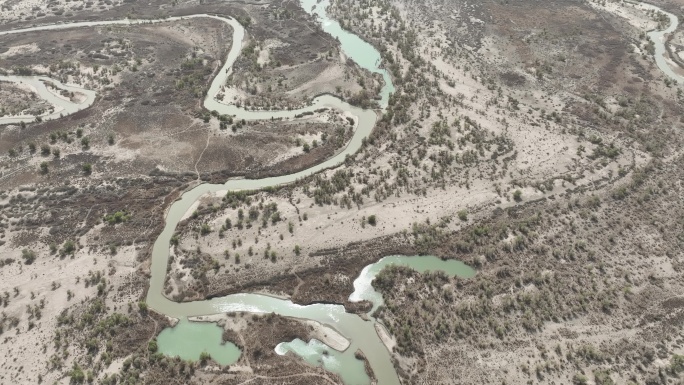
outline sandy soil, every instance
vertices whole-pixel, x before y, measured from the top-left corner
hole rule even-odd
[[[351,29],[382,49],[399,90],[386,120],[380,121],[364,149],[339,170],[329,170],[293,186],[252,195],[250,203],[225,204],[223,192],[202,198],[185,216],[168,275],[167,296],[187,300],[249,287],[254,291],[291,298],[344,301],[355,273],[375,255],[398,249],[462,259],[480,269],[472,284],[455,280],[433,287],[434,276],[411,277],[387,292],[397,305],[410,298],[416,320],[425,315],[428,323],[413,326],[417,355],[407,353],[405,333],[377,330],[405,377],[432,384],[465,377],[476,383],[490,373],[517,384],[530,381],[566,383],[579,371],[588,375],[612,365],[556,353],[552,342],[563,341],[562,352],[578,352],[585,344],[630,357],[620,370],[638,367],[637,356],[651,356],[612,343],[624,338],[629,346],[664,346],[644,367],[647,374],[671,368],[672,354],[681,354],[681,339],[667,328],[669,318],[677,325],[681,256],[676,230],[681,162],[679,139],[681,109],[676,87],[663,85],[648,58],[640,30],[654,27],[654,21],[636,9],[616,3],[549,4],[454,3],[433,1],[392,5],[376,2],[362,10],[352,1],[332,10]],[[65,351],[53,345],[60,311],[88,306],[100,297],[98,286],[104,283],[106,315],[119,311],[131,315],[144,294],[149,252],[167,206],[192,182],[305,168],[336,152],[348,137],[344,116],[326,113],[301,121],[250,125],[222,130],[214,117],[205,122],[197,101],[217,59],[224,53],[226,31],[212,25],[181,25],[59,33],[43,41],[31,36],[3,40],[0,67],[23,63],[36,71],[53,72],[67,81],[98,89],[103,97],[91,111],[50,124],[4,127],[1,136],[0,294],[4,315],[0,324],[6,349],[0,355],[0,382],[17,383],[67,383],[72,362],[89,363],[87,349],[77,342]],[[319,92],[335,92],[346,99],[378,85],[377,80],[353,65],[289,3],[258,5],[180,3],[175,12],[167,4],[137,3],[135,13],[225,11],[254,21],[249,31],[256,50],[240,65],[224,99],[261,108],[266,103],[302,103]],[[336,379],[291,357],[276,357],[272,347],[287,337],[317,338],[336,349],[347,349],[348,341],[326,325],[237,314],[202,318],[223,323],[227,335],[246,348],[245,358],[227,374],[212,364],[195,372],[194,381],[236,383],[258,380],[267,383],[294,381],[335,383]],[[543,318],[536,333],[523,330],[530,320],[522,311],[478,318],[473,327],[490,328],[466,341],[434,341],[447,319],[449,330],[457,330],[453,320],[469,320],[460,306],[486,310],[541,293],[556,299],[558,311],[585,302],[572,319]],[[0,19],[7,28],[83,11],[92,17],[112,17],[134,11],[123,3],[117,15],[107,3],[79,11],[77,2],[0,1]],[[131,218],[117,224],[103,224],[104,217],[123,209]],[[124,371],[126,358],[117,358],[97,376]],[[274,22],[276,11],[292,10],[297,22]],[[593,287],[612,303],[577,294]],[[494,331],[500,320],[512,337],[502,340]],[[166,368],[145,366],[147,373],[177,375]],[[77,58],[79,69],[50,67]],[[22,249],[35,251],[36,261],[24,264]],[[645,165],[652,165],[645,185],[637,185]],[[148,335],[134,343],[147,356]],[[89,271],[105,278],[85,287]],[[88,149],[81,145],[76,128],[92,141]],[[387,325],[406,315],[388,310]],[[257,217],[240,223],[238,209],[247,218],[252,207]],[[74,252],[60,252],[69,240],[76,242]],[[202,59],[186,70],[181,66],[194,56]],[[280,324],[283,334],[259,333]],[[149,320],[145,330],[157,331],[157,320]],[[48,371],[53,356],[63,367]],[[276,379],[284,366],[291,380]],[[321,145],[307,154],[301,144]],[[84,176],[83,165],[93,164],[92,174]],[[544,280],[560,283],[551,293]],[[38,146],[35,155],[28,150],[29,142]],[[39,172],[43,162],[49,165],[46,175]]]

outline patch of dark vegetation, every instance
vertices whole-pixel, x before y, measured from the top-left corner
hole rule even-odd
[[[402,357],[413,357],[422,362],[448,359],[472,350],[495,353],[497,345],[521,355],[527,344],[536,345],[542,356],[534,355],[530,365],[497,374],[509,379],[513,370],[523,379],[535,373],[528,367],[537,365],[536,375],[545,378],[572,376],[572,372],[550,370],[543,362],[621,373],[621,377],[648,381],[659,373],[656,357],[669,358],[678,341],[678,330],[673,325],[681,316],[674,297],[683,288],[679,279],[681,267],[680,256],[684,241],[679,224],[684,216],[684,207],[672,191],[673,181],[681,178],[681,168],[684,158],[679,157],[673,164],[656,163],[636,172],[617,199],[609,194],[572,198],[559,202],[539,202],[504,211],[501,215],[457,233],[442,237],[434,253],[453,255],[477,268],[478,274],[472,279],[450,278],[440,273],[420,274],[408,268],[394,267],[383,270],[373,284],[386,301],[377,314],[397,340],[396,353]],[[624,325],[635,325],[637,333],[623,339],[593,343],[592,339],[605,333],[618,333],[628,327]],[[605,331],[583,331],[573,325],[589,318],[605,326]],[[642,244],[649,238],[646,234],[659,234],[652,240],[659,251],[656,255]],[[555,325],[566,325],[567,330],[577,330],[578,334],[555,334]],[[408,382],[420,381],[420,372],[403,371]],[[652,266],[661,263],[671,264],[675,273],[669,274]],[[470,378],[480,378],[478,370],[468,370]],[[618,354],[622,360],[612,360]]]

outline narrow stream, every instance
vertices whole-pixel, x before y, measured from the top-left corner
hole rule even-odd
[[[669,62],[667,50],[665,46],[666,39],[666,35],[673,33],[678,28],[678,19],[675,15],[665,11],[653,5],[646,3],[639,3],[640,8],[651,10],[665,14],[669,20],[669,26],[663,30],[654,30],[647,33],[648,37],[654,42],[655,47],[654,58],[659,69],[670,78],[680,83],[684,83],[684,77],[675,72]],[[675,62],[673,66],[677,66]]]
[[[0,82],[20,83],[27,85],[41,97],[56,108],[53,112],[40,115],[41,120],[50,120],[60,118],[69,115],[86,108],[92,105],[95,99],[96,92],[78,87],[63,84],[56,80],[42,76],[24,76],[20,77],[12,76],[4,76],[0,75]],[[7,124],[29,123],[35,121],[36,117],[32,115],[19,115],[15,116],[0,117],[0,125]],[[72,101],[64,97],[60,97],[55,94],[59,91],[50,91],[46,84],[53,84],[57,89],[78,94],[83,95],[84,100],[78,103]]]

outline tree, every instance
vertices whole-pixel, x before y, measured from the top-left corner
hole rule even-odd
[[[43,174],[47,174],[49,172],[48,163],[46,162],[42,162],[40,165],[40,172]]]
[[[91,175],[92,171],[92,165],[89,163],[85,163],[87,164],[83,164],[82,167],[83,173],[88,176],[89,175]]]
[[[376,226],[377,222],[377,220],[375,215],[370,215],[367,219],[369,225]]]
[[[522,200],[522,192],[520,190],[516,190],[513,194],[513,197],[516,202],[521,202]]]
[[[77,138],[81,138],[83,134],[83,130],[82,128],[78,128],[76,131],[76,134]]]
[[[294,250],[296,256],[299,256],[301,252],[300,246],[299,245],[295,245]]]
[[[41,155],[45,156],[49,156],[51,152],[51,149],[49,145],[46,144],[41,146]]]
[[[113,134],[109,134],[108,137],[108,143],[109,145],[113,145],[115,143],[115,139]]]

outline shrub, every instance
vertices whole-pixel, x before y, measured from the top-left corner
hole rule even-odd
[[[27,249],[23,249],[22,252],[22,257],[24,260],[24,264],[28,265],[32,264],[35,260],[36,258],[36,254],[33,250]]]
[[[200,228],[200,233],[203,237],[211,232],[211,227],[207,224],[203,224]]]
[[[579,374],[575,374],[572,380],[573,385],[584,385],[588,384],[588,380],[586,376]]]
[[[145,301],[142,301],[138,302],[138,308],[141,313],[146,313],[148,309],[148,306]]]
[[[148,351],[152,353],[156,353],[158,349],[158,346],[156,340],[150,340],[148,344]]]
[[[670,369],[673,373],[677,374],[684,371],[684,355],[680,355],[674,354],[671,360],[670,361]]]
[[[458,218],[462,221],[467,221],[468,218],[467,217],[468,214],[466,210],[462,210],[458,212]]]
[[[129,214],[124,211],[118,211],[113,214],[107,215],[103,218],[108,224],[112,225],[124,222],[129,220],[130,218],[130,214]]]
[[[513,197],[516,202],[521,202],[522,200],[522,192],[520,190],[516,190],[513,194]]]
[[[72,254],[75,252],[76,248],[76,246],[74,242],[70,240],[66,240],[68,241],[65,241],[62,247],[62,254]]]
[[[375,215],[370,215],[367,219],[369,225],[376,226],[377,222],[377,220]]]
[[[610,376],[609,372],[604,370],[596,370],[595,372],[594,370],[595,384],[598,385],[613,385],[615,384],[611,377]]]
[[[74,363],[72,370],[68,373],[71,379],[71,383],[80,384],[84,382],[85,378],[85,374],[77,363]]]

